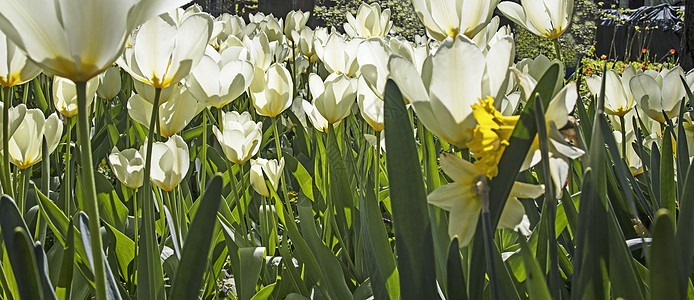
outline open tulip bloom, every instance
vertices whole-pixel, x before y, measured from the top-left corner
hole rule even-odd
[[[427,33],[431,38],[442,41],[448,37],[454,37],[461,33],[471,38],[485,27],[491,18],[496,7],[500,0],[412,0],[413,6],[419,18],[427,29]]]
[[[573,10],[574,0],[521,0],[521,4],[509,1],[499,3],[498,8],[505,16],[534,34],[543,37],[551,39],[558,39],[565,30],[569,28],[573,14]]]
[[[423,66],[421,77],[409,60],[393,54],[388,63],[391,78],[395,81],[403,95],[412,105],[419,118],[429,130],[439,137],[463,149],[471,137],[469,130],[476,125],[471,106],[479,100],[489,96],[495,99],[502,99],[508,83],[508,73],[514,57],[513,39],[508,35],[493,45],[486,55],[473,41],[460,34],[454,39],[450,37],[443,41],[436,54],[428,57]]]
[[[173,95],[169,101],[159,106],[159,111],[158,115],[160,127],[160,134],[164,137],[168,138],[178,133],[186,127],[196,115],[200,113],[205,107],[205,106],[197,101],[190,91],[184,88],[177,89],[178,93]],[[139,123],[147,128],[150,126],[153,107],[153,104],[147,101],[138,94],[134,94],[128,101],[128,113],[132,119]]]
[[[380,6],[377,2],[372,5],[363,2],[358,9],[356,19],[349,11],[346,14],[347,23],[344,23],[344,29],[348,36],[353,37],[357,37],[357,36],[366,38],[375,37],[384,37],[390,30],[393,24],[390,20],[391,13],[390,9],[384,9],[382,12]]]
[[[680,76],[684,76],[684,71],[678,66],[670,70],[665,69],[651,77],[648,73],[641,73],[637,74],[630,79],[629,85],[634,98],[642,110],[651,118],[663,124],[667,121],[663,114],[663,110],[669,119],[676,117],[679,110],[681,101],[685,95],[685,91],[681,81]]]
[[[632,77],[636,75],[636,71],[633,65],[629,65],[623,72],[621,76],[617,74],[614,70],[607,70],[606,76],[605,93],[605,110],[608,114],[620,116],[624,116],[634,107],[635,103],[630,87],[629,83]],[[590,77],[586,77],[586,82],[590,92],[597,98],[600,94],[600,89],[602,82],[602,77],[594,75]]]
[[[213,21],[207,13],[198,13],[188,16],[178,25],[171,13],[170,13],[161,15],[148,21],[140,27],[134,38],[134,43],[131,47],[127,47],[118,61],[119,65],[135,79],[146,83],[156,88],[164,88],[177,83],[187,76],[198,63],[202,57],[212,33]]]
[[[253,65],[249,61],[239,59],[238,54],[234,49],[228,49],[220,54],[209,47],[207,51],[189,77],[186,83],[192,94],[202,103],[218,108],[220,108],[231,102],[246,91],[253,79],[254,73]]]
[[[227,159],[236,164],[242,164],[249,160],[254,155],[258,152],[262,138],[262,122],[253,122],[249,113],[245,112],[240,114],[235,111],[230,112],[222,112],[222,131],[216,127],[213,127],[213,131]]]

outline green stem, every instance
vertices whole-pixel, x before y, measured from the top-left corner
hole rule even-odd
[[[72,215],[71,206],[71,198],[72,192],[71,185],[71,175],[70,171],[71,159],[71,149],[72,131],[72,127],[71,127],[73,119],[71,117],[67,117],[67,131],[66,135],[65,158],[65,172],[63,176],[64,202],[64,212],[67,216]]]
[[[289,220],[285,220],[285,222],[294,222],[293,215],[294,217],[293,209],[289,200],[286,186],[285,182],[284,169],[280,178],[282,189],[282,197],[286,204],[289,215],[293,218]],[[275,142],[278,155],[278,163],[282,158],[282,154],[280,144],[279,133],[278,133],[276,117],[272,117],[273,126]]]
[[[152,147],[156,122],[158,117],[161,88],[155,88],[155,94],[147,141],[144,173],[142,210],[143,218],[143,245],[146,255],[142,255],[138,256],[138,270],[142,271],[141,276],[138,276],[138,298],[157,299],[162,299],[164,294],[163,285],[160,285],[163,274],[163,270],[159,261],[159,251],[156,239],[156,233],[154,217],[154,210],[152,198],[152,188],[150,179],[152,158]]]
[[[19,179],[18,186],[16,191],[17,193],[16,195],[17,205],[21,215],[24,216],[25,210],[25,204],[24,189],[26,177],[25,175],[29,172],[25,169],[19,169],[18,171],[19,175]]]
[[[49,181],[50,179],[50,166],[48,146],[44,136],[42,143],[42,168],[41,187],[44,194],[48,196],[50,191]],[[47,223],[41,218],[41,214],[37,214],[37,231],[38,233],[35,240],[39,241],[43,244],[45,244],[45,240],[47,227]]]
[[[561,46],[559,42],[559,38],[555,38],[557,39],[553,39],[554,48],[555,48],[556,59],[560,61],[562,60],[561,51]]]
[[[8,194],[12,198],[14,198],[14,191],[13,184],[10,173],[9,150],[9,108],[12,104],[12,95],[13,95],[11,87],[3,87],[4,96],[3,119],[3,168],[4,178],[6,182],[3,182],[4,189],[4,193]]]
[[[137,193],[137,189],[133,190],[133,217],[134,215],[133,221],[133,225],[134,235],[133,233],[134,241],[134,253],[136,258],[138,254],[139,229],[138,231],[138,210]]]
[[[93,267],[96,285],[96,298],[99,300],[106,299],[106,294],[105,271],[103,257],[103,249],[100,231],[100,222],[95,185],[91,144],[89,135],[90,131],[90,127],[88,119],[86,92],[86,82],[75,82],[78,100],[78,140],[80,148],[80,157],[82,184],[85,195],[85,210],[89,218],[89,229],[91,233],[92,254],[94,266]]]
[[[227,167],[232,186],[232,190],[231,192],[238,206],[240,215],[239,218],[239,222],[241,223],[245,241],[248,245],[249,239],[248,241],[249,231],[247,226],[249,219],[247,212],[246,213],[247,208],[247,204],[245,200],[241,201],[239,194],[238,187],[238,182],[235,175],[234,175],[231,162],[227,160]]]
[[[206,181],[207,159],[207,153],[206,149],[207,143],[207,126],[208,120],[207,113],[203,113],[203,119],[202,123],[203,129],[201,156],[201,187],[200,191],[204,191]],[[205,110],[209,110],[206,107]]]
[[[378,203],[380,199],[379,195],[380,189],[380,154],[381,150],[380,145],[380,141],[381,131],[376,131],[376,147],[374,163],[374,169],[375,173],[374,176],[374,180],[375,194],[377,203]]]
[[[626,153],[627,145],[626,135],[625,126],[625,119],[623,115],[619,115],[621,131],[622,139],[622,156],[626,163],[627,157],[627,151]]]

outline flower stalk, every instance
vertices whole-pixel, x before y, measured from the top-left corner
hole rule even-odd
[[[11,87],[3,87],[3,97],[4,101],[3,112],[3,169],[3,192],[14,198],[14,191],[13,184],[11,178],[9,155],[9,109],[12,104],[12,100],[11,98],[13,94]]]
[[[85,209],[89,219],[89,229],[91,233],[92,254],[94,263],[93,267],[96,285],[95,288],[97,299],[101,300],[106,298],[105,270],[104,266],[101,235],[99,234],[100,230],[100,220],[98,208],[94,174],[92,154],[88,116],[86,93],[86,82],[75,82],[78,100],[78,140],[80,148],[80,152],[81,176],[83,184],[85,196]]]

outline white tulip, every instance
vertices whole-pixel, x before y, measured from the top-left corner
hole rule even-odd
[[[525,28],[533,34],[551,39],[557,39],[569,27],[573,13],[573,0],[521,0],[522,5],[509,1],[505,1],[498,4],[498,8],[504,15],[515,23]]]
[[[217,127],[213,127],[213,131],[224,152],[227,159],[236,164],[242,164],[249,160],[254,155],[258,152],[263,135],[261,122],[256,123],[251,120],[251,116],[247,111],[240,114],[235,111],[231,112],[222,112],[222,128],[221,132]]]
[[[52,90],[54,105],[57,111],[67,117],[72,117],[78,114],[77,103],[77,93],[75,84],[70,80],[56,75],[53,79]],[[99,80],[98,77],[94,77],[87,81],[86,90],[87,107],[89,108],[96,95],[99,84]]]
[[[235,53],[234,49],[228,49],[220,55],[209,47],[206,55],[202,57],[201,61],[188,78],[186,83],[189,90],[195,97],[199,101],[206,105],[212,106],[220,108],[233,101],[242,94],[250,85],[252,81],[254,73],[253,65],[248,61],[237,59],[238,53]]]
[[[391,13],[390,9],[384,9],[382,12],[379,3],[374,3],[371,5],[363,2],[359,7],[357,13],[356,18],[349,12],[346,13],[346,23],[344,23],[344,29],[348,36],[352,38],[357,37],[371,38],[372,37],[385,37],[392,27],[393,23],[390,19]]]
[[[212,19],[208,14],[202,13],[193,14],[184,19],[181,24],[177,25],[173,15],[170,13],[161,15],[148,21],[141,26],[135,37],[133,47],[127,47],[117,63],[135,79],[148,84],[156,88],[164,88],[176,84],[189,74],[198,63],[202,57],[212,33],[213,25]]]
[[[110,164],[116,178],[123,184],[132,189],[137,189],[143,185],[144,175],[144,159],[139,150],[132,148],[120,151],[114,146],[111,153],[108,158]]]
[[[34,165],[42,160],[42,143],[45,137],[49,154],[56,149],[62,135],[63,125],[55,113],[51,114],[48,118],[45,118],[43,112],[38,109],[33,109],[19,108],[26,111],[25,115],[20,124],[9,139],[9,161],[21,169],[25,169]],[[19,105],[24,107],[24,104]]]
[[[152,144],[152,161],[157,162],[152,164],[151,176],[151,181],[160,188],[166,191],[172,191],[175,187],[179,185],[187,173],[190,165],[189,149],[183,138],[175,134],[165,142],[157,142]],[[143,147],[140,152],[145,154],[145,147]]]
[[[261,158],[255,160],[251,159],[251,167],[250,178],[251,184],[255,191],[262,195],[269,198],[270,194],[265,183],[263,174],[265,174],[270,182],[274,190],[276,191],[279,185],[285,163],[284,158],[282,158],[278,164],[277,159],[268,160]]]
[[[454,37],[459,34],[463,34],[471,38],[485,26],[492,17],[493,12],[500,0],[413,0],[412,3],[415,11],[427,30],[427,34],[432,38],[441,41],[449,37]]]
[[[187,89],[183,88],[178,90],[176,95],[172,96],[170,100],[159,106],[159,114],[160,134],[164,137],[170,137],[180,132],[190,123],[193,118],[203,110],[205,106],[199,103]],[[128,101],[127,107],[129,116],[134,120],[146,128],[148,128],[152,117],[153,104],[145,99],[139,94],[134,94]]]

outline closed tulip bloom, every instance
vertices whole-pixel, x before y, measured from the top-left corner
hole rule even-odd
[[[41,72],[41,68],[31,61],[27,57],[5,34],[0,31],[0,85],[6,87],[10,87],[22,84],[31,80]]]
[[[291,106],[292,102],[292,97],[293,87],[292,78],[288,70],[281,65],[275,63],[268,68],[267,72],[263,72],[263,70],[256,67],[254,77],[249,89],[250,94],[252,98],[254,106],[258,114],[270,117],[275,117]]]
[[[8,136],[11,137],[20,125],[24,119],[27,111],[26,107],[23,103],[15,107],[10,107],[8,110],[8,119],[7,123],[8,129]],[[4,103],[0,101],[0,110],[4,109]],[[2,114],[0,114],[0,124],[6,124],[2,121],[3,117]],[[3,134],[3,130],[0,130],[0,140],[2,140]],[[4,149],[2,143],[0,143],[0,150]]]
[[[269,191],[266,186],[263,174],[265,174],[270,182],[274,190],[276,191],[279,185],[285,163],[284,158],[281,158],[280,163],[275,159],[268,160],[261,158],[251,160],[251,167],[250,178],[251,184],[255,191],[262,196],[269,197],[270,195]]]
[[[202,57],[212,33],[213,21],[207,13],[195,13],[184,19],[181,24],[177,25],[173,15],[169,13],[160,15],[146,22],[138,31],[132,47],[128,47],[118,61],[119,65],[136,79],[157,88],[164,88],[177,83],[187,76],[198,63]]]
[[[449,37],[454,37],[459,34],[463,34],[471,38],[479,32],[489,21],[492,17],[493,12],[500,0],[412,0],[413,6],[419,18],[427,29],[427,33],[431,38],[441,41]]]
[[[292,32],[298,32],[302,31],[308,21],[311,12],[294,11],[292,10],[287,14],[284,26],[284,33],[287,38],[296,44],[297,40],[293,38]]]
[[[620,77],[614,70],[609,70],[606,72],[605,93],[605,112],[612,115],[623,116],[627,114],[635,105],[635,101],[630,88],[629,83],[632,77],[636,75],[636,71],[632,64],[628,66]],[[602,77],[594,75],[586,78],[586,83],[590,91],[595,97],[599,97],[602,83]]]
[[[121,89],[121,83],[120,68],[114,66],[110,67],[103,73],[98,76],[99,80],[99,86],[98,84],[97,94],[101,97],[105,99],[110,100],[117,96]]]
[[[235,55],[234,49],[228,49],[221,54],[213,50],[207,51],[196,68],[193,70],[186,83],[189,90],[194,95],[196,99],[206,105],[220,108],[229,103],[245,92],[252,82],[254,71],[253,65],[248,61],[238,59],[238,54]]]
[[[71,80],[54,75],[52,89],[53,99],[56,110],[67,117],[72,117],[78,114],[77,105],[76,85]],[[96,95],[99,82],[98,76],[87,81],[86,95],[87,99],[87,106],[89,107],[93,101]]]
[[[485,55],[480,47],[464,35],[458,35],[455,40],[451,38],[446,39],[435,54],[428,57],[423,66],[421,77],[412,62],[400,56],[392,55],[389,61],[390,76],[398,86],[404,96],[412,105],[419,118],[429,130],[445,141],[464,149],[472,137],[470,131],[477,123],[472,114],[472,105],[489,96],[495,99],[502,99],[507,90],[509,69],[514,57],[513,38],[507,36],[495,43]],[[499,101],[494,105],[499,110],[503,102]]]
[[[625,159],[631,173],[635,176],[639,174],[643,173],[643,167],[641,159],[632,145],[636,140],[635,134],[633,130],[627,132],[625,136],[627,143],[626,148],[627,154],[622,153],[623,149],[622,144],[622,133],[619,131],[613,131],[613,134],[618,147],[617,147],[621,157]],[[690,131],[688,131],[688,127],[691,128],[691,123],[687,123],[684,127],[685,127],[685,132],[689,146],[693,146],[689,141],[694,141],[690,137]],[[692,152],[690,149],[690,157]]]
[[[293,38],[300,53],[307,57],[310,62],[314,62],[319,59],[317,55],[315,50],[314,41],[316,40],[314,32],[310,27],[304,27],[298,32],[294,31],[292,34]]]
[[[509,1],[499,3],[498,8],[504,15],[515,23],[523,27],[537,36],[545,37],[551,39],[556,39],[568,29],[573,12],[573,0],[521,0],[521,4]]]
[[[179,185],[187,173],[190,165],[189,150],[187,145],[183,139],[178,135],[174,135],[165,142],[157,142],[152,144],[152,161],[157,162],[152,164],[151,176],[151,181],[160,188],[166,191],[172,191],[175,187]],[[142,153],[146,153],[144,150]]]
[[[76,82],[84,82],[96,76],[110,66],[123,51],[127,37],[138,25],[155,16],[189,2],[189,0],[158,0],[150,1],[142,0],[122,1],[116,0],[86,1],[59,0],[48,2],[41,0],[9,0],[0,5],[0,29],[27,54],[29,58],[49,73],[70,79]]]
[[[338,75],[332,74],[328,76],[324,82],[319,76],[313,73],[309,75],[309,81],[310,91],[313,97],[313,103],[315,107],[326,120],[328,123],[333,124],[338,122],[349,115],[351,107],[355,100],[357,89],[357,80],[344,75]]]
[[[378,97],[383,99],[383,94],[385,90],[385,85],[389,76],[388,63],[389,58],[392,51],[382,38],[369,38],[361,43],[358,48],[357,60],[360,68],[361,75],[365,81]]]
[[[182,131],[191,121],[194,117],[204,109],[204,105],[200,104],[186,88],[180,88],[178,93],[172,97],[169,101],[159,106],[159,114],[160,134],[164,137],[170,137]],[[151,119],[153,105],[138,94],[134,94],[128,101],[128,113],[131,118],[148,129]]]
[[[629,86],[635,100],[641,109],[651,118],[661,123],[665,123],[666,119],[663,115],[664,110],[670,120],[675,117],[679,111],[680,103],[685,95],[685,91],[681,81],[680,76],[684,76],[684,71],[678,66],[670,70],[665,70],[654,77],[645,73],[638,74],[632,77],[629,82]]]
[[[38,109],[28,109],[22,108],[27,112],[14,133],[9,140],[9,158],[11,163],[22,169],[28,168],[41,161],[42,157],[42,143],[45,136],[49,153],[50,154],[56,149],[62,135],[63,125],[55,113],[51,114],[46,120],[42,111]]]
[[[346,23],[344,23],[344,29],[348,36],[352,37],[362,37],[366,38],[375,37],[385,37],[392,27],[393,23],[390,21],[391,13],[390,9],[385,9],[381,11],[381,6],[377,3],[372,4],[362,3],[358,9],[356,18],[349,12],[346,13]]]
[[[137,189],[143,185],[144,173],[144,159],[139,150],[132,148],[120,151],[114,146],[111,153],[108,158],[111,167],[117,179],[123,184],[132,189]]]
[[[363,78],[361,76],[358,80],[357,102],[362,116],[371,127],[378,131],[382,131],[384,128],[384,101],[377,96],[371,89]]]
[[[227,159],[236,164],[242,164],[249,160],[254,155],[258,152],[262,138],[262,122],[255,123],[251,119],[249,112],[244,112],[241,114],[235,111],[231,112],[222,112],[222,122],[223,126],[221,132],[217,127],[213,127],[213,131],[224,152]]]

